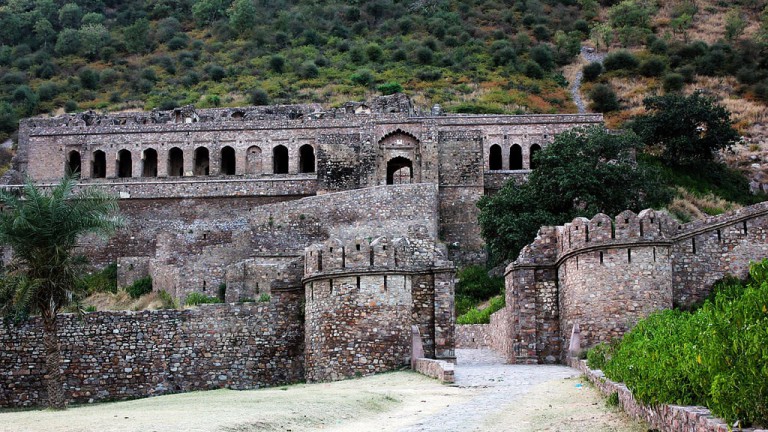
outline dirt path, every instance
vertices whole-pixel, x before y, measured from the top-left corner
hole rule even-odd
[[[590,48],[582,46],[580,54],[582,58],[578,60],[579,66],[578,70],[575,74],[572,84],[570,88],[573,101],[577,107],[579,113],[586,113],[586,105],[581,96],[581,85],[583,78],[582,66],[592,62],[602,62],[606,54],[597,52]]]
[[[498,359],[488,351],[460,350],[456,385],[448,386],[409,371],[390,373],[359,379],[324,384],[298,385],[251,391],[222,390],[181,394],[122,402],[73,407],[63,412],[41,411],[9,411],[0,413],[0,431],[63,431],[67,432],[108,431],[212,431],[235,432],[266,431],[325,431],[348,432],[383,431],[475,431],[488,430],[511,431],[594,431],[639,432],[647,429],[606,408],[594,389],[582,385],[575,370],[560,366],[518,366],[497,364]]]

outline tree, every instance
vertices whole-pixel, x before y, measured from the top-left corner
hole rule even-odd
[[[675,93],[645,98],[644,104],[648,114],[638,116],[632,123],[631,128],[651,150],[661,154],[663,161],[669,165],[694,165],[703,161],[712,160],[715,152],[729,148],[740,139],[739,133],[731,126],[730,112],[716,102],[713,97],[706,96],[699,91],[687,96]]]
[[[93,233],[109,235],[123,222],[117,214],[118,207],[115,199],[99,191],[87,189],[74,193],[75,179],[71,176],[67,176],[49,192],[41,190],[28,180],[20,197],[5,191],[0,191],[0,201],[5,208],[0,215],[0,243],[12,247],[13,258],[0,285],[0,308],[8,315],[23,317],[30,313],[39,313],[43,323],[43,336],[47,374],[46,383],[50,408],[63,409],[66,403],[63,391],[63,378],[60,367],[60,348],[57,336],[57,314],[65,307],[76,301],[84,262],[75,252],[78,239],[82,234]]]
[[[626,209],[638,210],[667,202],[671,196],[667,188],[662,186],[654,169],[637,162],[634,157],[638,141],[637,136],[630,131],[620,134],[613,134],[600,127],[574,129],[557,135],[551,144],[536,154],[536,168],[531,172],[528,182],[519,185],[509,181],[496,195],[482,197],[478,203],[481,232],[490,253],[490,260],[495,264],[514,259],[522,248],[533,240],[541,225],[555,225],[567,222],[578,216],[592,216],[599,212],[614,215]]]
[[[228,3],[223,0],[198,0],[192,7],[192,14],[195,21],[201,26],[209,24],[225,16],[226,12],[226,8]]]
[[[141,18],[125,29],[124,36],[126,47],[129,52],[136,53],[144,52],[148,46],[149,42],[149,29],[150,31],[149,21],[145,18]]]
[[[236,0],[229,9],[229,21],[231,28],[240,35],[243,36],[252,31],[257,17],[257,10],[252,0]]]
[[[617,97],[612,87],[608,84],[598,83],[589,91],[589,97],[592,101],[590,107],[593,111],[600,112],[609,112],[618,110],[620,107]]]

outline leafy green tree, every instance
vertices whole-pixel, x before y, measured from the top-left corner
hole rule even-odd
[[[0,307],[6,314],[20,318],[30,313],[40,314],[43,323],[48,403],[51,408],[63,409],[66,403],[63,391],[63,379],[60,362],[60,348],[57,336],[57,314],[78,298],[78,289],[85,285],[79,282],[84,274],[82,267],[84,261],[74,252],[81,235],[89,233],[110,235],[122,222],[117,213],[118,207],[115,199],[99,191],[88,189],[75,193],[75,178],[66,177],[49,192],[43,191],[28,180],[20,197],[5,191],[0,191],[0,199],[5,209],[0,215],[0,243],[12,247],[13,257],[0,284]]]
[[[80,34],[77,30],[67,28],[61,31],[58,35],[55,47],[56,54],[62,55],[78,54],[81,45]]]
[[[225,16],[227,9],[228,2],[221,0],[198,0],[192,7],[192,15],[197,24],[203,26],[212,23]]]
[[[229,23],[233,30],[242,36],[249,34],[252,30],[257,17],[257,9],[252,0],[236,0],[234,2],[228,11],[229,15]]]
[[[660,153],[663,160],[670,165],[694,165],[699,162],[712,160],[715,152],[729,148],[739,140],[740,136],[732,126],[729,111],[715,102],[715,98],[696,92],[688,96],[676,93],[646,98],[644,104],[648,114],[638,116],[632,123],[631,128],[653,152]]]
[[[149,44],[149,29],[150,31],[149,21],[145,18],[141,18],[125,29],[124,36],[126,47],[130,53],[140,53],[145,51]]]
[[[81,46],[81,53],[85,56],[91,59],[96,59],[98,56],[102,48],[108,44],[110,40],[110,34],[103,24],[89,24],[83,26],[79,31]]]
[[[541,225],[555,225],[567,222],[578,216],[591,216],[600,212],[613,216],[626,209],[637,211],[664,203],[670,199],[670,192],[660,184],[656,171],[652,168],[637,162],[634,157],[640,139],[630,131],[620,134],[613,134],[601,127],[591,127],[571,130],[557,135],[552,143],[536,154],[536,167],[532,171],[527,182],[519,185],[509,181],[496,195],[482,197],[478,204],[480,210],[479,221],[482,235],[486,242],[492,263],[496,264],[514,259],[522,248],[533,240]]]
[[[81,23],[82,17],[82,11],[79,5],[75,3],[67,3],[60,8],[59,15],[59,25],[64,28],[70,28],[75,29],[79,27]]]
[[[50,21],[43,18],[36,22],[33,30],[37,41],[38,45],[45,47],[49,43],[56,41],[56,33]]]
[[[726,27],[725,36],[728,41],[732,41],[739,38],[743,33],[746,27],[747,23],[741,14],[740,10],[736,8],[731,8],[733,9],[729,10],[725,17]]]
[[[589,91],[589,97],[592,101],[590,107],[593,111],[600,112],[609,112],[618,110],[620,107],[617,97],[612,87],[608,84],[598,83]]]

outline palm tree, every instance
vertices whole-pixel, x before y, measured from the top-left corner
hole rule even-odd
[[[57,314],[65,307],[78,300],[78,289],[84,261],[75,251],[79,236],[88,233],[110,235],[123,223],[118,214],[117,200],[107,194],[87,188],[74,193],[75,177],[69,174],[57,185],[46,191],[35,186],[29,178],[19,195],[0,190],[0,203],[3,207],[0,213],[0,244],[10,246],[13,251],[13,259],[6,269],[0,288],[0,308],[7,315],[25,316],[30,313],[39,314],[42,320],[47,373],[46,379],[49,407],[56,409],[64,409],[66,404],[63,388],[63,378],[60,367],[60,348],[57,336]]]

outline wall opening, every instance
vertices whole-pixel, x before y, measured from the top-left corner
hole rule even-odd
[[[199,176],[205,176],[209,175],[210,162],[209,151],[206,147],[199,147],[195,150],[194,157],[194,175]]]
[[[502,156],[501,147],[495,144],[490,147],[489,156],[489,170],[503,170],[502,163]]]
[[[132,177],[132,156],[130,151],[123,149],[118,152],[118,157],[116,162],[117,168],[117,176],[121,178],[125,178]]]
[[[235,151],[231,146],[226,146],[221,149],[220,168],[220,174],[225,175],[236,175],[236,160]]]
[[[143,158],[142,177],[157,177],[158,154],[156,150],[149,148],[151,149],[146,149],[143,153]]]
[[[387,162],[387,178],[386,184],[390,185],[393,184],[407,184],[412,183],[413,171],[412,161],[403,157],[396,157]]]
[[[515,144],[510,147],[509,161],[510,169],[513,170],[519,170],[523,169],[523,162],[522,149],[519,145]]]
[[[67,157],[67,161],[65,169],[68,175],[81,172],[81,157],[79,151],[73,150],[68,153]]]
[[[100,150],[96,150],[93,154],[92,170],[91,177],[94,178],[106,178],[106,157],[105,152]]]
[[[289,157],[288,150],[285,146],[279,145],[273,148],[273,174],[287,174],[289,169]]]
[[[315,173],[315,156],[314,149],[311,145],[307,144],[300,147],[299,152],[299,173]]]
[[[541,146],[537,144],[533,144],[530,148],[529,159],[529,163],[530,169],[535,169],[536,167],[535,156],[540,150],[541,152]]]
[[[249,174],[262,174],[262,161],[261,157],[262,151],[259,146],[252,146],[247,149],[246,158],[246,172]]]
[[[184,170],[183,151],[179,148],[175,147],[169,150],[168,169],[168,176],[184,176]]]

